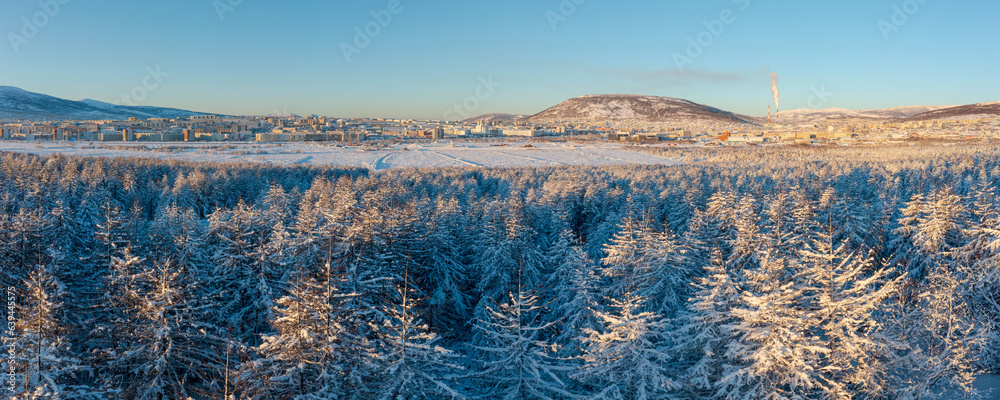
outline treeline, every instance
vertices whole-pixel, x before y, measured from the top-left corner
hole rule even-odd
[[[995,189],[1000,182],[1000,149],[984,146],[827,149],[662,150],[687,162],[681,166],[627,166],[491,169],[423,169],[371,173],[366,170],[0,154],[0,285],[14,288],[13,315],[5,315],[0,370],[14,371],[3,390],[13,399],[406,399],[473,398],[538,399],[928,399],[948,391],[972,395],[975,376],[1000,369],[1000,210]]]

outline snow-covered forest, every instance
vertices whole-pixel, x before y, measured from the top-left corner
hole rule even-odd
[[[1000,239],[1000,148],[984,146],[659,150],[685,161],[681,166],[605,166],[537,168],[369,170],[0,154],[0,284],[9,289],[0,359],[6,399],[575,399],[934,399],[946,391],[972,394],[975,376],[1000,370]]]

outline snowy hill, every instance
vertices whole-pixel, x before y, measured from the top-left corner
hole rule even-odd
[[[88,99],[80,101],[73,101],[42,94],[27,91],[19,88],[7,86],[0,86],[0,120],[83,120],[126,119],[130,117],[135,117],[140,119],[157,118],[172,118],[187,117],[207,114],[179,109],[148,106],[124,106]]]
[[[571,99],[528,118],[528,121],[537,122],[560,121],[590,123],[619,122],[668,123],[755,123],[754,118],[695,103],[688,100],[666,97],[615,94],[617,95],[590,95]]]

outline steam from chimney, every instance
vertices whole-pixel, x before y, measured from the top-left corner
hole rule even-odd
[[[773,72],[770,74],[771,80],[773,97],[776,108],[780,110],[780,93],[778,87],[778,74]]]

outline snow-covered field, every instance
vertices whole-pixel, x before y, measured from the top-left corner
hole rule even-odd
[[[678,164],[678,160],[634,152],[615,144],[598,144],[578,145],[563,143],[533,143],[528,148],[526,142],[508,142],[506,146],[498,146],[494,143],[450,142],[445,141],[428,144],[416,144],[396,145],[375,150],[365,150],[359,147],[337,147],[332,144],[306,143],[238,143],[204,144],[195,143],[47,142],[0,141],[0,151],[6,151],[44,155],[55,154],[107,157],[148,157],[203,162],[229,162],[242,161],[281,165],[330,165],[369,168],[375,170],[412,167],[531,167],[573,165]]]

